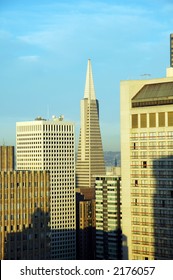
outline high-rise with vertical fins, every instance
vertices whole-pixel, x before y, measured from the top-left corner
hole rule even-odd
[[[93,79],[91,61],[89,58],[87,68],[86,81],[84,95],[84,99],[81,100],[81,123],[79,141],[77,161],[76,172],[76,182],[77,188],[84,189],[93,188],[95,181],[93,175],[101,174],[105,174],[105,167],[101,136],[99,122],[99,106],[98,101],[96,98]]]

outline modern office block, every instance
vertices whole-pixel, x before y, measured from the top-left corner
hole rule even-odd
[[[17,170],[48,170],[50,173],[50,217],[51,239],[50,245],[51,247],[51,259],[76,259],[76,246],[75,195],[75,140],[74,123],[64,121],[62,115],[58,118],[53,115],[52,120],[45,120],[40,117],[33,121],[27,122],[18,122],[16,128],[16,142]]]
[[[49,227],[50,213],[50,176],[49,172],[45,171],[0,171],[0,217],[1,215],[0,224],[0,259],[13,260],[35,260],[50,259],[50,231]]]
[[[121,221],[121,177],[113,174],[111,175],[106,175],[102,176],[102,175],[96,177],[95,186],[96,196],[95,200],[96,206],[96,259],[100,259],[114,260],[118,260],[122,259],[122,244]]]
[[[159,260],[173,259],[173,170],[172,172],[173,164],[173,74],[170,68],[167,71],[167,77],[148,80],[140,80],[122,81],[120,89],[121,93],[121,163],[122,189],[122,218],[123,242],[124,250],[123,259],[161,259]]]
[[[14,146],[8,146],[2,145],[4,146],[0,146],[0,171],[10,171],[14,170]]]

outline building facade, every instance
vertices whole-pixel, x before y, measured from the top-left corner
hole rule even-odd
[[[14,170],[14,146],[7,146],[3,145],[5,146],[0,146],[0,170],[3,171],[10,171]]]
[[[173,164],[173,68],[167,68],[167,77],[158,79],[129,81],[121,81],[121,164],[122,186],[122,218],[123,242],[124,250],[123,259],[161,259],[159,260],[173,259],[173,174],[172,170]]]
[[[50,244],[51,248],[51,259],[76,259],[76,245],[75,196],[75,139],[74,124],[70,122],[65,122],[62,116],[58,117],[53,116],[52,120],[45,120],[39,117],[35,121],[27,122],[18,122],[16,128],[16,145],[17,167],[18,170],[48,170],[50,174],[50,218],[51,240]]]
[[[50,212],[50,194],[49,190],[50,180],[50,176],[49,172],[43,171],[0,171],[0,217],[1,215],[0,224],[0,259],[10,260],[35,260],[50,259],[50,232],[49,228]]]
[[[121,218],[121,177],[113,174],[109,175],[111,174],[102,176],[102,175],[96,177],[95,186],[96,196],[95,200],[96,206],[96,259],[100,259],[114,260],[118,260],[122,259],[122,247]]]

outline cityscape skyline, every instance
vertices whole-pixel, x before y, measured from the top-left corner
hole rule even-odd
[[[119,80],[120,104],[115,104],[115,96],[110,97],[109,92],[110,88],[104,91],[111,72],[105,67],[100,71],[106,72],[105,80],[97,79],[101,92],[99,96],[91,64],[93,58],[88,58],[84,96],[79,105],[78,93],[74,94],[74,88],[80,86],[80,76],[74,68],[73,74],[68,72],[68,63],[78,68],[79,59],[76,64],[69,59],[69,55],[64,53],[65,65],[60,59],[58,67],[63,66],[57,80],[56,63],[46,70],[44,78],[39,68],[43,62],[40,55],[18,56],[18,60],[27,63],[26,69],[22,69],[25,73],[18,71],[18,63],[12,61],[11,65],[16,63],[16,73],[13,66],[14,80],[3,80],[7,72],[2,74],[2,87],[9,83],[8,90],[14,89],[14,96],[2,96],[2,113],[9,113],[8,121],[16,111],[16,144],[10,142],[11,146],[6,143],[3,129],[0,128],[3,138],[0,148],[0,204],[1,226],[0,238],[1,248],[1,259],[23,259],[94,260],[164,260],[173,259],[173,232],[172,228],[173,222],[173,171],[173,112],[172,108],[173,100],[173,57],[172,32],[167,39],[169,45],[169,66],[164,68],[163,78],[158,75],[153,77],[151,70],[160,71],[157,67],[162,62],[163,57],[154,62],[154,58],[148,59],[144,50],[140,52],[140,59],[144,61],[151,71],[147,71],[138,77],[132,78],[139,65],[133,58],[134,67],[131,78]],[[49,9],[57,11],[56,15],[66,16],[67,9],[70,17],[76,14],[78,6],[78,14],[86,9],[88,2],[71,1],[75,6],[71,5],[69,1],[55,3],[51,0],[51,7],[43,0],[42,4],[30,6],[44,10],[44,17],[50,13]],[[120,149],[118,146],[118,129],[113,129],[113,118],[104,133],[105,116],[119,113],[114,124],[119,126]],[[104,157],[107,145],[112,151],[106,153],[120,154],[120,165],[117,156],[111,164],[104,166]],[[97,6],[111,15],[110,6],[101,1],[92,5],[92,12]],[[33,35],[22,36],[23,44],[39,39],[39,32],[35,32],[35,37]],[[55,54],[56,59],[59,54],[50,46],[55,41],[48,40],[44,47]],[[76,107],[80,107],[80,135],[78,120],[72,117],[78,114]],[[54,104],[54,108],[62,108],[61,112],[51,111],[48,102]],[[24,12],[22,2],[18,0],[18,9]],[[47,117],[42,113],[44,105],[47,105]],[[121,74],[121,67],[117,68],[116,80]],[[100,72],[97,56],[96,61],[98,79]],[[60,94],[56,94],[56,85],[60,89]],[[116,147],[121,152],[116,152],[110,147]],[[4,126],[9,130],[4,118],[0,123],[4,120]],[[42,33],[41,43],[46,38]],[[99,100],[103,102],[99,111]],[[145,11],[137,9],[140,15]],[[22,95],[22,89],[26,89],[26,93]],[[48,72],[52,66],[55,71]],[[120,8],[120,4],[111,7]],[[14,145],[17,151],[14,157]],[[66,88],[71,92],[70,98]],[[32,15],[29,9],[27,16]],[[128,67],[128,62],[125,69],[130,71]],[[29,75],[29,71],[28,62],[31,66]],[[22,113],[27,119],[22,119]],[[9,3],[9,10],[13,5]],[[38,12],[34,19],[38,19]],[[53,36],[57,44],[57,37]],[[16,96],[18,86],[20,90]],[[3,103],[8,99],[8,104]],[[34,117],[28,117],[35,113]],[[39,94],[34,94],[38,90]]]
[[[36,1],[25,2],[17,0],[15,1],[1,1],[0,8],[0,36],[1,44],[0,51],[1,65],[0,69],[1,79],[0,87],[2,107],[0,118],[0,127],[1,133],[0,144],[15,145],[15,123],[19,121],[32,120],[39,115],[50,118],[54,114],[58,115],[63,114],[67,120],[76,122],[77,138],[79,133],[80,115],[79,101],[83,92],[83,88],[87,59],[92,58],[96,94],[100,102],[100,123],[104,150],[119,151],[119,84],[120,80],[135,79],[148,78],[161,77],[165,76],[164,70],[169,64],[169,34],[171,33],[173,4],[169,1],[135,1],[123,4],[119,1],[108,1],[85,2],[81,1]]]

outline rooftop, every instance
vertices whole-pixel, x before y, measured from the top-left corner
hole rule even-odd
[[[173,82],[162,82],[164,83],[147,84],[142,87],[139,91],[132,99],[132,107],[136,107],[153,106],[169,104],[173,104]]]

